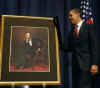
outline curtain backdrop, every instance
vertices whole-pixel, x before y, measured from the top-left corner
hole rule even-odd
[[[64,41],[67,41],[68,34],[71,28],[71,25],[68,19],[68,11],[72,8],[79,8],[80,6],[80,0],[0,0],[0,14],[6,14],[17,15],[34,16],[50,17],[54,17],[58,16],[59,20],[59,28],[58,32],[61,33],[61,36],[59,35],[57,36],[61,37],[61,43],[64,43]],[[70,52],[68,55],[65,51],[64,53],[61,47],[60,50],[61,72],[62,85],[60,86],[49,86],[46,88],[71,88],[72,86],[72,82],[71,77],[72,79],[71,73],[72,75],[71,60],[71,56]],[[92,0],[93,2],[95,18],[96,25],[98,33],[97,35],[99,40],[100,34],[100,21],[99,23],[100,19],[100,10],[99,12],[100,4],[99,5],[100,1],[100,0]],[[100,77],[98,77],[96,81],[97,86],[98,86],[100,81]],[[23,88],[23,86],[16,86],[16,88]],[[100,47],[98,47],[98,51],[100,52]],[[36,88],[38,87],[32,86],[30,87],[35,88]],[[98,44],[99,46],[100,42],[100,40]],[[11,88],[10,86],[7,88]],[[0,88],[4,88],[2,87],[0,87]],[[13,86],[12,88],[14,88]]]

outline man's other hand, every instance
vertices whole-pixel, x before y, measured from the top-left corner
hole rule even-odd
[[[92,65],[90,69],[91,75],[94,75],[99,72],[99,69],[97,65]]]

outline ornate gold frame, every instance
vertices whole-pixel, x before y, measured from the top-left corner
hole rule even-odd
[[[1,74],[3,66],[2,68],[2,63],[3,55],[2,57],[3,47],[3,41],[4,37],[3,39],[4,33],[4,28],[5,18],[20,18],[31,19],[35,20],[33,19],[39,20],[37,19],[44,20],[53,20],[54,18],[49,17],[51,18],[47,17],[38,17],[24,16],[9,15],[2,15],[1,18],[1,25],[0,29],[1,27],[0,31],[1,29],[0,33],[1,31],[0,36],[0,76],[1,82],[0,80],[0,85],[15,85],[13,84],[18,85],[27,85],[25,84],[30,85],[40,85],[44,84],[49,85],[60,85],[61,84],[60,69],[60,65],[59,50],[58,39],[57,35],[57,31],[56,26],[54,30],[55,30],[55,38],[54,38],[56,42],[55,41],[56,45],[56,54],[57,68],[57,75],[56,73],[57,77],[57,80],[55,81],[2,81],[1,77],[2,79],[2,74]]]

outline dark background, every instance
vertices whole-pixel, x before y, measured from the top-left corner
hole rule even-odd
[[[67,17],[68,17],[68,11],[72,8],[79,8],[80,6],[80,1],[82,0],[0,0],[0,14],[10,14],[30,16],[39,16],[54,17],[58,16],[59,20],[59,26],[60,28],[58,30],[59,35],[61,31],[61,35],[62,36],[58,35],[62,40],[62,42],[63,44],[66,39],[67,41],[68,32],[70,31],[71,25]],[[72,85],[70,84],[72,83],[71,80],[71,56],[70,54],[66,54],[66,52],[63,52],[62,48],[60,48],[60,54],[61,60],[60,58],[61,64],[61,71],[62,85],[60,86],[49,86],[47,87],[54,88],[71,88]],[[92,0],[93,5],[93,9],[95,17],[95,19],[98,41],[98,53],[100,50],[100,46],[99,48],[100,41],[99,36],[100,38],[100,21],[99,23],[100,17],[100,10],[99,12],[100,4],[99,5],[100,1],[100,0]],[[100,77],[98,76],[96,79],[96,85],[97,87],[95,88],[99,88]],[[22,86],[17,86],[18,88],[22,88]],[[31,87],[34,88],[38,88],[36,87]],[[61,46],[61,41],[60,44]],[[1,88],[3,88],[2,86]]]

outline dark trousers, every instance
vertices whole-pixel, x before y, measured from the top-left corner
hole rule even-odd
[[[84,72],[86,71],[82,72],[84,71],[80,72],[76,74],[73,73],[72,77],[73,77],[72,81],[73,85],[72,84],[73,88],[92,88],[92,79],[89,72]]]
[[[72,68],[72,88],[92,88],[92,86],[93,82],[92,84],[93,79],[89,71],[85,71],[80,69],[77,63],[76,65],[74,64]]]

